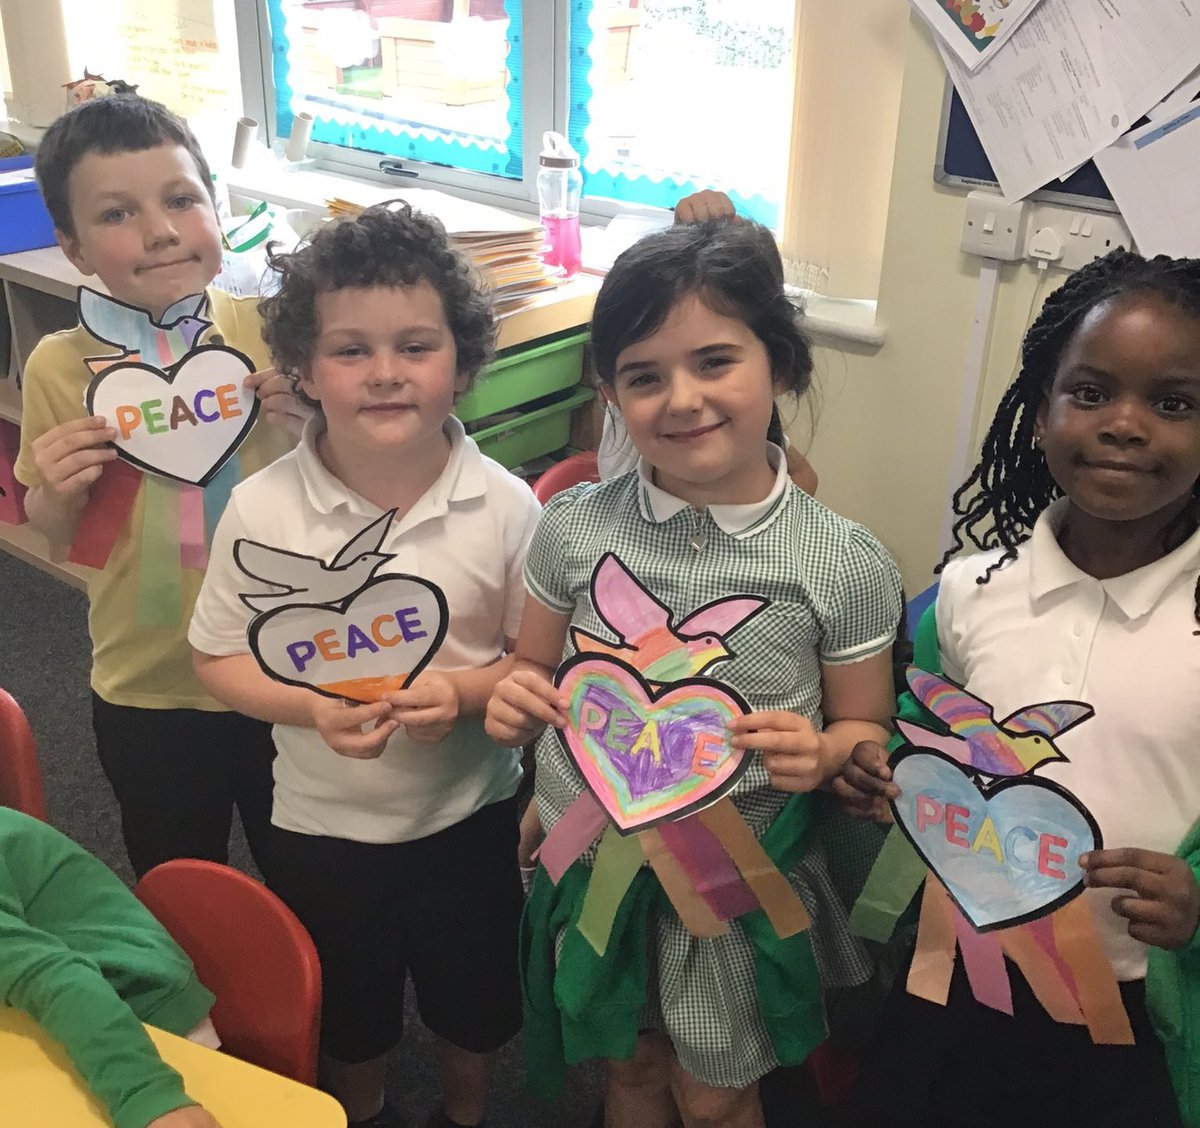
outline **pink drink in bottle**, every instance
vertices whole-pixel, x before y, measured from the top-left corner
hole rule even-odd
[[[541,258],[548,266],[561,267],[567,277],[578,273],[581,263],[581,245],[579,211],[582,182],[578,157],[565,138],[555,132],[545,132],[544,148],[540,156],[537,183],[541,221],[546,233],[546,245]]]

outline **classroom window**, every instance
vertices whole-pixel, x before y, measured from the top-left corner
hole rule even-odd
[[[324,159],[376,168],[382,158],[414,163],[422,178],[454,180],[457,173],[482,174],[499,193],[531,199],[543,129],[567,134],[583,159],[585,211],[621,203],[671,207],[680,196],[707,186],[727,190],[744,212],[772,225],[778,221],[786,181],[793,86],[794,0],[392,0],[267,0],[277,132],[288,134],[296,112],[314,116],[313,136]]]
[[[708,187],[722,188],[734,199],[741,212],[775,227],[787,178],[794,74],[793,45],[796,0],[571,0],[570,138],[584,158],[584,195],[670,208],[684,194]]]
[[[294,114],[303,111],[314,116],[312,139],[329,145],[519,180],[523,173],[520,139],[522,114],[521,0],[269,0],[277,132],[288,135]]]

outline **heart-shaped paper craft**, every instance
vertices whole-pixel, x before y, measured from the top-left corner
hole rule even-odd
[[[1092,816],[1073,794],[1051,781],[1030,776],[1004,778],[981,788],[968,771],[943,753],[904,748],[891,759],[893,778],[901,793],[891,806],[897,824],[977,931],[984,932],[1024,923],[1048,914],[1082,892],[1084,872],[1078,864],[1079,855],[1102,846],[1101,832]]]
[[[120,457],[143,469],[175,480],[201,485],[210,481],[247,436],[257,417],[259,402],[253,390],[244,387],[245,377],[255,369],[250,359],[240,352],[223,345],[203,345],[189,351],[180,361],[165,370],[141,362],[118,362],[96,373],[88,387],[85,400],[89,413],[103,416],[118,433],[114,444]]]
[[[696,678],[672,683],[655,694],[638,671],[616,659],[576,655],[561,666],[554,681],[569,698],[567,727],[558,731],[565,748],[589,788],[623,834],[631,834],[663,822],[678,820],[717,801],[733,788],[752,760],[749,753],[730,747],[727,726],[732,719],[751,710],[735,691],[710,679]]]
[[[249,624],[248,643],[262,670],[277,681],[314,690],[326,696],[366,702],[378,701],[383,693],[404,688],[425,668],[444,639],[447,627],[447,603],[439,587],[418,577],[397,574],[375,578],[338,605],[295,604],[278,607],[259,615]]]

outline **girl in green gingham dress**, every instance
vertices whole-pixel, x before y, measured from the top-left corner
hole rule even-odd
[[[569,626],[617,642],[592,606],[589,584],[598,560],[611,551],[679,621],[707,603],[729,596],[758,596],[770,603],[723,640],[732,654],[704,673],[737,689],[755,712],[732,723],[733,743],[754,755],[732,794],[733,804],[808,905],[831,962],[845,923],[797,866],[818,802],[811,792],[837,773],[857,741],[885,738],[892,705],[890,650],[902,607],[897,569],[871,533],[825,508],[790,482],[781,450],[765,440],[776,395],[804,393],[811,374],[811,353],[783,290],[780,258],[769,232],[752,224],[701,224],[652,234],[617,259],[598,296],[591,333],[603,396],[620,413],[640,458],[637,469],[605,484],[579,486],[554,497],[544,511],[526,561],[527,604],[513,672],[498,685],[488,709],[488,732],[504,744],[526,743],[538,736],[536,790],[540,818],[548,832],[585,787],[550,726],[564,725],[566,701],[550,680],[557,665],[572,654]],[[523,943],[526,1058],[534,1087],[552,1092],[567,1061],[608,1058],[604,1108],[609,1128],[662,1128],[674,1124],[761,1128],[756,1080],[778,1064],[799,1063],[824,1036],[817,962],[809,932],[780,941],[759,909],[732,922],[726,935],[702,940],[686,931],[648,866],[643,868],[623,898],[606,951],[599,956],[575,928],[594,858],[593,847],[554,885],[539,867],[528,904]]]

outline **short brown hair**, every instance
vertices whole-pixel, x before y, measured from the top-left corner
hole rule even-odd
[[[132,94],[120,94],[89,99],[70,109],[53,122],[38,145],[35,166],[38,183],[55,227],[69,237],[76,234],[70,208],[68,185],[71,172],[87,153],[111,155],[127,152],[139,152],[165,145],[179,145],[192,157],[210,199],[214,199],[211,171],[195,136],[184,121],[160,103]]]

